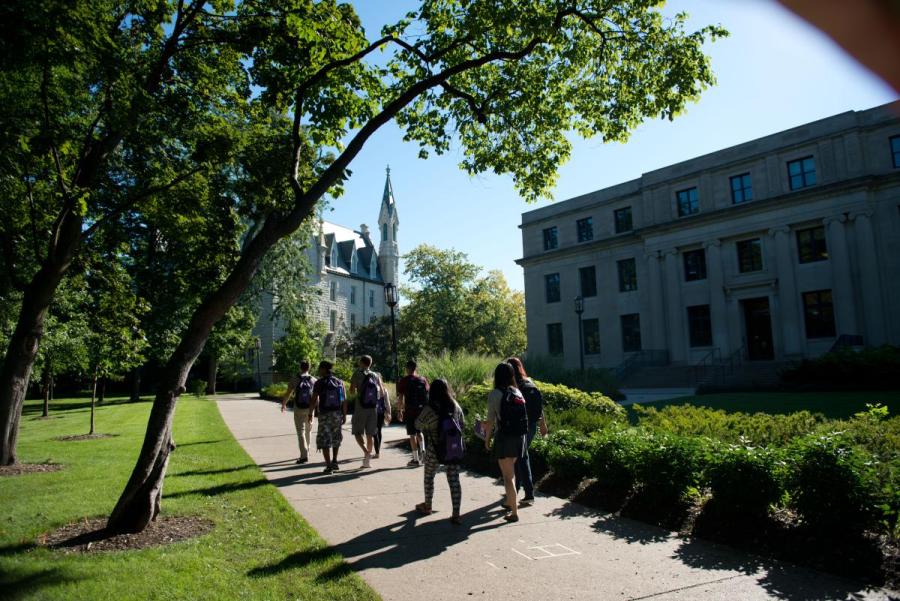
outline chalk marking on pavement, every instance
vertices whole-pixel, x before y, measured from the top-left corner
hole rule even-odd
[[[581,553],[561,544],[557,543],[556,544],[533,546],[527,548],[526,550],[539,552],[539,554],[527,554],[513,548],[513,551],[529,560],[537,560],[569,556],[580,555]],[[560,548],[563,552],[558,552]]]
[[[491,562],[486,562],[488,565],[494,568],[499,570],[498,566],[497,566]]]
[[[513,551],[531,562],[535,559],[521,552],[514,548],[512,548],[512,552]]]

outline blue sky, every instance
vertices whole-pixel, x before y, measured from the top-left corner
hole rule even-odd
[[[554,194],[556,202],[638,177],[642,173],[844,111],[865,109],[897,99],[896,94],[824,36],[770,0],[672,0],[665,12],[689,12],[692,25],[722,24],[732,35],[707,47],[719,82],[675,121],[651,121],[638,128],[627,144],[604,144],[600,139],[576,140],[570,162],[563,166]],[[546,203],[527,205],[516,193],[509,178],[488,174],[472,178],[457,168],[462,156],[460,149],[424,161],[417,158],[418,146],[404,143],[399,129],[391,123],[373,137],[351,166],[353,173],[344,196],[334,201],[326,219],[354,228],[365,222],[374,230],[385,178],[385,167],[389,162],[400,221],[398,239],[403,253],[422,243],[464,251],[473,262],[487,269],[501,269],[513,288],[522,289],[522,270],[514,261],[522,255],[520,229],[521,213]],[[377,37],[383,24],[397,20],[416,3],[408,0],[354,0],[370,38]]]

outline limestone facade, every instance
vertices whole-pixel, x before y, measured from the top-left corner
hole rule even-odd
[[[838,340],[869,345],[900,344],[900,101],[868,110],[848,112],[653,171],[630,181],[522,214],[521,224],[528,336],[529,355],[561,355],[569,366],[579,365],[579,320],[572,301],[580,294],[585,301],[581,322],[585,366],[613,368],[640,351],[659,351],[670,363],[693,365],[712,354],[724,358],[738,353],[746,360],[779,360],[816,356],[828,351]]]

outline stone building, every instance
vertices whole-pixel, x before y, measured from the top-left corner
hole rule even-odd
[[[523,258],[517,262],[524,268],[529,354],[562,356],[569,367],[579,363],[579,320],[572,301],[582,296],[581,335],[585,366],[616,368],[641,360],[680,366],[743,361],[773,362],[820,355],[836,345],[900,343],[900,101],[864,111],[851,111],[653,171],[633,180],[522,214]]]
[[[370,229],[363,223],[357,230],[321,220],[317,232],[307,246],[307,256],[311,269],[309,284],[313,289],[311,310],[316,320],[323,324],[327,333],[322,343],[325,356],[332,356],[338,341],[349,337],[357,327],[389,314],[390,310],[384,300],[384,288],[387,283],[398,284],[399,259],[400,255],[397,241],[399,221],[388,167],[378,219],[379,246],[377,252]],[[275,360],[273,349],[275,342],[284,336],[284,323],[276,316],[277,294],[264,294],[259,318],[253,334],[260,340],[261,385],[271,384]]]

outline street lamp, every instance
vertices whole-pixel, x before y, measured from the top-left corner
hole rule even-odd
[[[579,348],[580,369],[583,373],[584,370],[584,356],[583,339],[582,316],[584,309],[584,302],[583,297],[580,295],[574,299],[574,308],[578,318]]]
[[[254,345],[256,352],[257,374],[257,383],[259,391],[262,391],[261,372],[260,358],[261,348],[261,340],[258,336],[254,340]]]
[[[394,382],[399,378],[399,369],[397,351],[397,344],[395,320],[395,308],[399,301],[399,295],[396,286],[392,283],[387,283],[384,287],[384,293],[385,303],[390,307],[391,317],[392,345]]]

